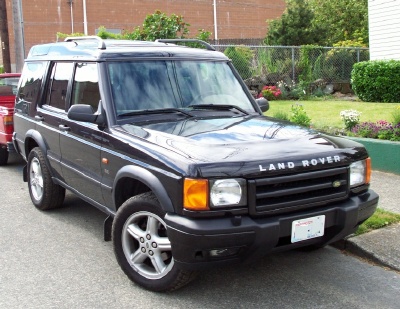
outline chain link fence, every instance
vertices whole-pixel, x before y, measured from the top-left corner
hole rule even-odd
[[[294,46],[290,47],[284,46],[235,45],[213,45],[216,49],[226,54],[232,61],[235,67],[250,89],[254,91],[259,92],[264,85],[284,85],[289,88],[299,84],[306,88],[311,93],[317,90],[327,93],[331,93],[335,91],[339,91],[344,93],[351,92],[350,82],[353,65],[358,62],[369,60],[369,48],[344,47],[342,48],[326,47]]]

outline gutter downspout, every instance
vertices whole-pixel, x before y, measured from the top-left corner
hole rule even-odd
[[[83,13],[84,23],[83,21],[84,25],[84,34],[87,35],[88,35],[87,24],[87,19],[86,4],[86,0],[83,0]]]
[[[70,9],[71,23],[71,33],[74,33],[74,24],[73,9],[73,0],[70,0],[68,1],[70,5]]]
[[[214,25],[214,38],[217,42],[218,38],[218,33],[217,16],[217,5],[216,0],[213,0],[213,9]]]

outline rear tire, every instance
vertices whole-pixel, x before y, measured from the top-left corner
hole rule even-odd
[[[39,147],[35,147],[30,151],[28,158],[28,184],[30,196],[33,203],[38,210],[47,210],[60,207],[62,206],[65,196],[65,189],[53,182],[43,154]]]
[[[0,166],[6,165],[8,161],[8,155],[9,155],[7,147],[3,145],[1,145],[0,148]]]
[[[171,245],[167,234],[166,225],[163,219],[165,215],[161,208],[157,199],[153,193],[149,192],[128,199],[119,209],[114,219],[112,234],[115,256],[120,266],[125,273],[132,281],[149,290],[158,292],[175,290],[185,285],[194,278],[194,273],[189,271],[185,271],[178,269],[174,262]]]

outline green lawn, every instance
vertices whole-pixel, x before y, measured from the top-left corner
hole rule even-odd
[[[310,118],[312,123],[315,128],[332,127],[339,128],[343,128],[343,123],[340,117],[340,112],[343,110],[347,110],[351,109],[356,110],[362,113],[360,119],[361,122],[368,121],[374,122],[380,120],[392,121],[392,114],[396,107],[400,106],[400,103],[371,103],[356,101],[329,100],[323,101],[324,100],[318,101],[289,101],[279,100],[277,101],[270,101],[270,108],[266,115],[269,116],[273,116],[278,111],[284,112],[290,115],[290,109],[293,104],[299,104],[303,105],[305,110]]]

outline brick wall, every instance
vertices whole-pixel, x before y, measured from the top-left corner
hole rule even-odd
[[[214,38],[213,0],[87,0],[86,5],[88,34],[92,35],[99,26],[104,26],[109,29],[131,30],[135,27],[141,25],[146,15],[154,13],[157,9],[168,14],[183,15],[186,22],[190,24],[190,36],[196,36],[198,29],[204,29],[213,33],[210,38]],[[266,20],[280,17],[285,8],[285,0],[216,0],[217,12],[218,39],[234,39],[265,38],[267,27]],[[67,0],[30,0],[23,1],[24,37],[26,55],[32,45],[55,41],[57,32],[72,33],[71,9]],[[72,11],[74,32],[84,32],[83,0],[73,0]],[[10,51],[13,63],[15,57],[12,8],[12,0],[7,0],[8,23],[10,35]]]

